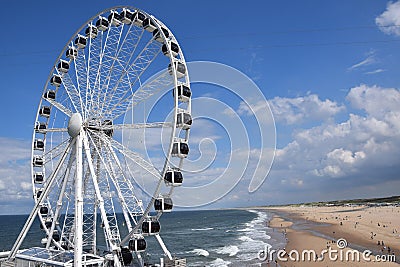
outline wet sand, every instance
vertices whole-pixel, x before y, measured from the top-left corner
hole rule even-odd
[[[282,233],[287,239],[285,260],[279,260],[279,266],[400,266],[400,221],[400,207],[368,207],[364,206],[350,207],[326,207],[306,206],[296,207],[289,206],[285,207],[265,208],[275,214],[268,226]],[[346,239],[347,246],[343,249],[341,242],[338,248],[337,239]],[[303,262],[301,253],[306,250],[313,250],[317,255],[305,253]],[[298,261],[295,254],[288,255],[293,249],[299,252]],[[327,250],[323,259],[317,259],[323,250]],[[372,256],[361,254],[366,250],[371,250]],[[336,252],[329,256],[328,251]],[[390,262],[395,258],[398,263]]]

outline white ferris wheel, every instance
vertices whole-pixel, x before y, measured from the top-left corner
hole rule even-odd
[[[143,253],[146,249],[146,239],[153,235],[161,247],[164,255],[171,260],[172,256],[160,235],[160,215],[173,209],[172,196],[174,187],[181,185],[183,180],[181,167],[189,151],[188,142],[191,123],[191,94],[189,78],[184,57],[177,41],[171,31],[159,20],[144,11],[131,7],[116,7],[103,11],[88,20],[70,39],[56,60],[45,85],[40,100],[32,137],[32,159],[31,166],[34,207],[8,257],[8,262],[40,262],[45,265],[64,266],[144,266]],[[169,134],[163,160],[157,167],[144,155],[121,142],[123,129],[168,128]],[[172,91],[161,104],[171,115],[168,120],[158,121],[145,120],[140,123],[124,123],[126,114],[134,112],[137,107],[162,90]],[[40,247],[21,249],[21,245],[35,218],[39,219],[43,237]],[[141,199],[140,189],[135,182],[134,173],[145,173],[153,178],[155,185],[151,196],[146,200]],[[132,172],[128,165],[133,165],[142,172]]]

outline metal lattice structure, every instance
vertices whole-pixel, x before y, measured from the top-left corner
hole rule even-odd
[[[131,7],[115,7],[101,12],[90,19],[74,34],[58,57],[45,84],[37,112],[32,140],[32,183],[35,206],[8,257],[8,263],[23,260],[66,266],[84,266],[88,264],[114,266],[144,265],[142,253],[146,247],[145,236],[155,236],[167,258],[173,259],[161,237],[159,218],[163,213],[171,210],[173,188],[182,184],[182,164],[189,152],[188,143],[191,122],[191,95],[189,78],[184,57],[177,41],[171,31],[159,20],[144,11]],[[168,128],[170,133],[162,166],[156,166],[143,155],[122,143],[122,129]],[[169,121],[145,121],[141,123],[124,123],[124,116],[154,95],[172,90],[168,108],[173,115]],[[152,196],[146,201],[140,199],[136,182],[129,169],[128,162],[132,162],[153,178],[156,184]],[[42,248],[19,249],[36,216],[43,231]],[[100,236],[104,236],[102,249],[98,244]],[[122,212],[124,232],[121,228],[121,218],[117,214]],[[142,80],[150,77],[148,81],[142,84]]]

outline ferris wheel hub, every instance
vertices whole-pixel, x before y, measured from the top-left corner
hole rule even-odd
[[[74,138],[79,135],[80,131],[82,127],[82,117],[80,113],[74,113],[70,118],[67,129],[68,130],[68,134],[73,138]]]

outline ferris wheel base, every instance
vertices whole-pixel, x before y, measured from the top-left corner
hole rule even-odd
[[[39,266],[43,267],[47,266],[58,267],[74,267],[74,255],[72,251],[61,251],[36,247],[25,249],[18,251],[14,260],[9,262],[6,257],[8,256],[9,252],[2,252],[0,256],[0,267],[26,267]],[[93,267],[112,267],[113,263],[109,261],[104,257],[88,253],[84,253],[82,256],[82,266]],[[175,258],[171,259],[165,258],[161,258],[159,264],[143,265],[146,266],[173,267],[186,267],[186,258]],[[128,265],[123,265],[126,267],[139,267],[144,266],[133,262]]]

